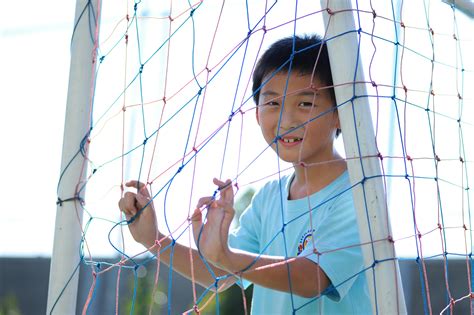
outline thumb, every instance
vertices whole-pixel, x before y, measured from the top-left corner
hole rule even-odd
[[[196,245],[198,245],[198,240],[202,225],[202,214],[200,208],[196,208],[192,216],[191,215],[191,220],[194,238]]]

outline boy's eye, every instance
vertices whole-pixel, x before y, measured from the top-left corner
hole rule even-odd
[[[313,103],[311,102],[302,102],[298,104],[300,105],[298,106],[303,107],[313,107]]]
[[[275,101],[270,101],[265,103],[262,105],[271,106],[279,106],[279,103]]]

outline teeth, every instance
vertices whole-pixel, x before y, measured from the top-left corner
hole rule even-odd
[[[281,139],[283,140],[283,142],[288,143],[292,143],[303,140],[300,138],[292,138],[290,139],[286,138]]]

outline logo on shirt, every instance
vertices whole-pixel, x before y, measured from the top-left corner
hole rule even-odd
[[[311,229],[309,230],[303,234],[299,241],[298,245],[297,254],[298,255],[305,249],[308,243],[312,240],[313,236],[313,233],[316,231],[313,229]]]

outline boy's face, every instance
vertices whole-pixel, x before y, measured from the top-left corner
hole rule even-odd
[[[327,161],[334,159],[335,150],[333,144],[339,123],[338,115],[327,89],[317,91],[317,88],[322,87],[321,82],[316,77],[312,80],[312,75],[308,75],[280,73],[273,76],[260,90],[259,103],[257,109],[257,119],[265,139],[279,155],[282,160],[296,164],[302,162],[307,164]],[[267,76],[263,81],[267,80]]]

